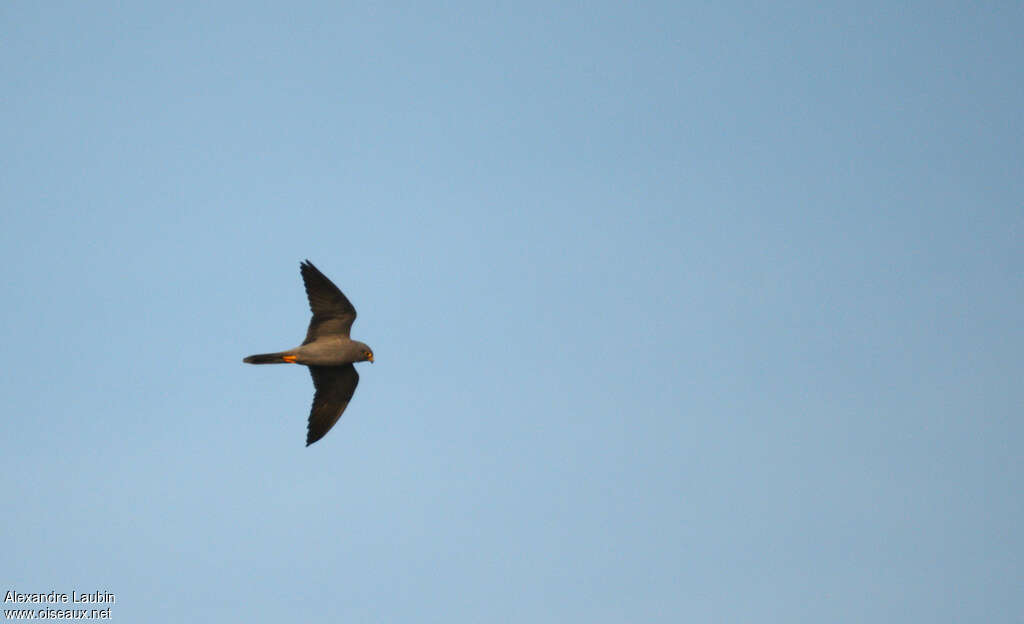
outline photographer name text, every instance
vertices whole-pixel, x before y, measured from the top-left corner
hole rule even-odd
[[[93,604],[103,603],[116,604],[116,594],[107,591],[83,592],[73,591],[69,594],[53,591],[46,593],[21,593],[11,590],[7,590],[4,599],[4,603],[70,603]]]

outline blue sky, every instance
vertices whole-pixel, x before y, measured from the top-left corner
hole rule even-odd
[[[3,265],[4,434],[1,584],[21,592],[111,590],[118,621],[633,622],[1018,622],[1024,610],[1022,467],[1024,228],[1024,13],[1018,3],[644,3],[485,3],[393,4],[149,3],[124,6],[22,2],[0,7],[1,258]],[[361,385],[341,421],[322,442],[303,447],[312,382],[299,366],[246,367],[243,356],[297,345],[309,319],[297,265],[308,257],[343,289],[360,311],[352,335],[373,346],[377,363],[360,365]]]

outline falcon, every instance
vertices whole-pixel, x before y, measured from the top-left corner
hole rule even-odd
[[[350,329],[357,315],[355,309],[345,295],[307,259],[299,265],[312,315],[304,342],[298,347],[281,352],[251,355],[242,362],[253,364],[293,363],[307,366],[311,374],[315,392],[308,421],[306,447],[322,438],[336,424],[352,397],[360,378],[353,364],[364,361],[375,362],[372,350],[367,344],[350,339]]]

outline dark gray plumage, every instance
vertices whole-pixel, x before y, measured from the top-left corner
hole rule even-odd
[[[310,445],[324,436],[339,419],[354,394],[359,377],[352,363],[363,361],[374,361],[372,350],[364,343],[349,339],[350,329],[356,317],[356,310],[342,292],[307,259],[299,266],[313,316],[310,322],[305,340],[300,346],[286,351],[248,356],[242,361],[253,364],[294,363],[308,366],[313,380],[315,393],[308,423],[306,446]]]

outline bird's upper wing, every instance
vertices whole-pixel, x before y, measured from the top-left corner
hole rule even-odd
[[[337,422],[353,395],[360,377],[351,363],[340,367],[330,366],[309,366],[315,389],[315,393],[309,418],[306,445],[308,446],[323,437]]]
[[[301,265],[301,273],[311,310],[313,314],[304,344],[309,343],[324,335],[338,335],[349,336],[351,326],[356,317],[356,310],[342,292],[307,259]]]

